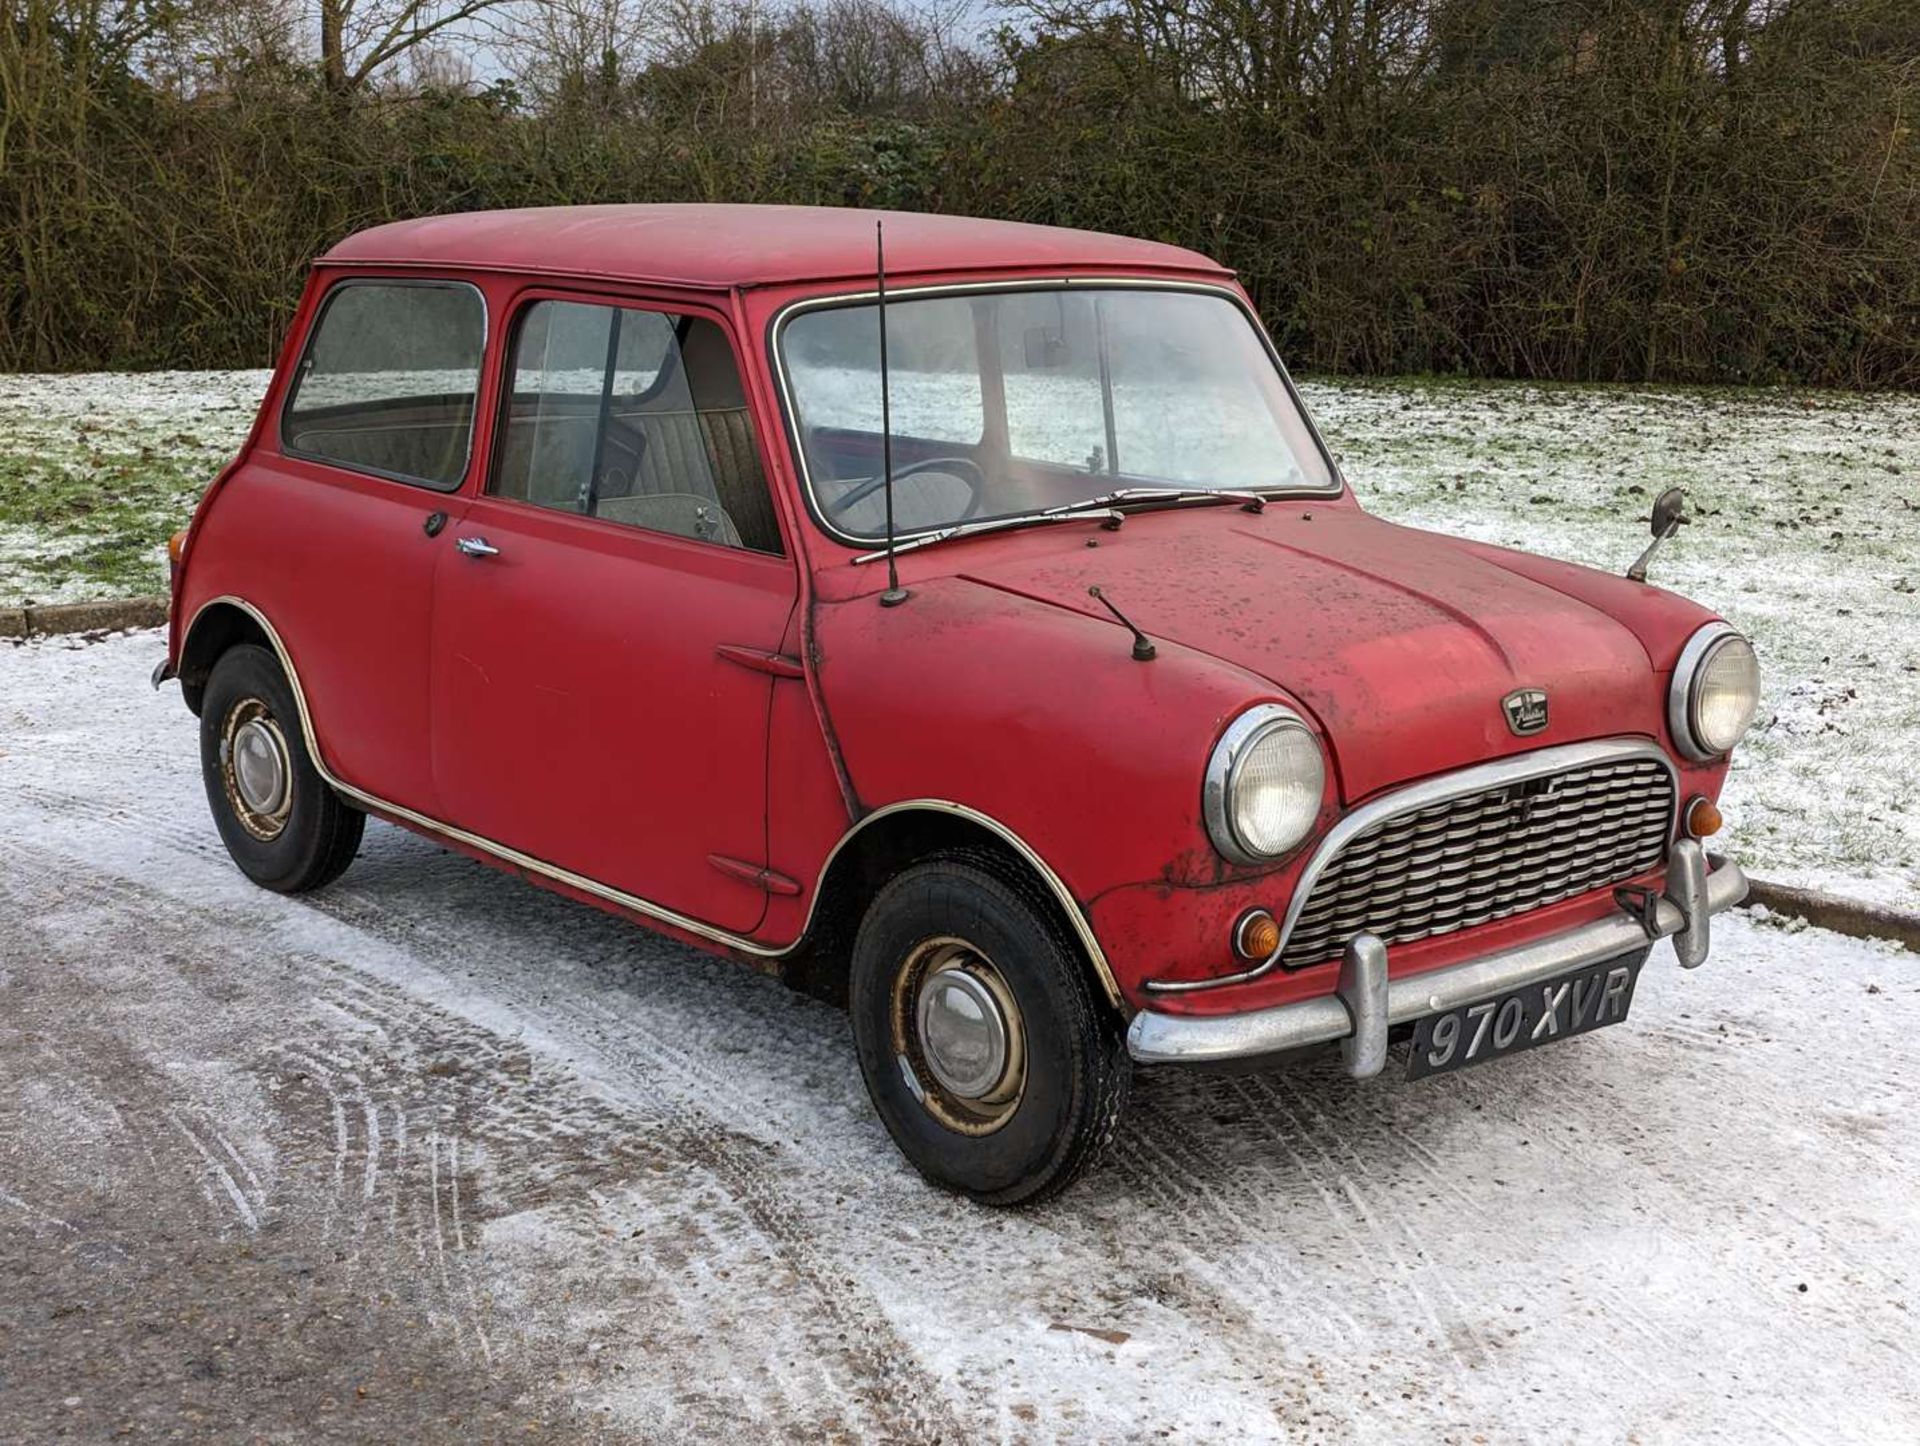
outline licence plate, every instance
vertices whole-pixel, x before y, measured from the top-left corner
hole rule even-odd
[[[1647,950],[1639,950],[1467,1005],[1422,1018],[1415,1025],[1407,1079],[1417,1079],[1475,1065],[1624,1021]]]

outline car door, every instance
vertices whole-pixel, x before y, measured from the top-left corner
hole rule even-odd
[[[352,276],[326,290],[279,410],[278,424],[226,486],[208,521],[245,543],[205,549],[223,560],[207,582],[217,593],[237,595],[264,613],[281,637],[297,669],[325,762],[339,778],[383,800],[429,815],[436,809],[428,750],[430,610],[441,535],[466,504],[457,491],[469,471],[486,329],[486,307],[480,291],[464,281]]]
[[[545,291],[526,294],[515,307],[485,489],[445,539],[449,554],[437,572],[434,620],[432,728],[435,783],[447,821],[492,842],[729,932],[750,932],[765,911],[767,729],[776,656],[797,596],[724,320],[716,313]]]

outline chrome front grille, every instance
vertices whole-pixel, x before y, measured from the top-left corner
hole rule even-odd
[[[1673,774],[1662,759],[1643,753],[1583,765],[1446,798],[1385,817],[1350,837],[1329,861],[1301,881],[1308,894],[1288,934],[1279,962],[1288,969],[1317,964],[1338,956],[1350,937],[1365,930],[1391,945],[1408,943],[1523,913],[1648,872],[1666,857],[1675,811]]]

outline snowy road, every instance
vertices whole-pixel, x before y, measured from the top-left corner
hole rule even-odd
[[[225,860],[199,791],[193,725],[174,690],[147,691],[157,635],[0,648],[0,1295],[0,1438],[190,1434],[271,1439],[494,1439],[540,1426],[545,1439],[997,1439],[1913,1440],[1920,1436],[1920,1077],[1920,963],[1891,949],[1732,917],[1696,975],[1656,954],[1626,1026],[1464,1075],[1354,1087],[1329,1066],[1256,1079],[1144,1076],[1111,1165],[1042,1212],[993,1215],[929,1192],[896,1156],[864,1100],[843,1019],[829,1008],[379,825],[339,886],[300,902],[253,890]]]

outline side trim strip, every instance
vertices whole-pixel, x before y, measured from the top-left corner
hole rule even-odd
[[[963,818],[995,834],[1029,864],[1048,885],[1073,927],[1111,1002],[1124,1012],[1126,1007],[1110,965],[1077,901],[1059,877],[1023,839],[995,819],[959,803],[933,798],[905,800],[876,809],[851,826],[834,845],[817,874],[800,937],[785,946],[771,946],[724,930],[380,798],[344,782],[329,768],[319,748],[302,682],[291,657],[277,630],[263,612],[245,599],[228,594],[203,602],[181,635],[183,651],[201,616],[210,608],[223,604],[237,607],[258,623],[273,647],[293,689],[300,711],[303,740],[319,774],[332,788],[365,807],[461,843],[535,874],[755,958],[778,960],[796,951],[810,935],[825,878],[842,849],[865,827],[887,816],[910,811],[942,812]]]

